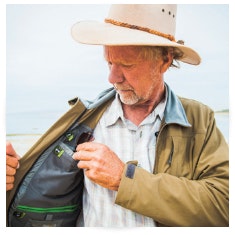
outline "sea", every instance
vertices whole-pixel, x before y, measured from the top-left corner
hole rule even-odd
[[[26,112],[6,113],[6,139],[12,142],[17,152],[22,156],[36,140],[39,139],[42,134],[57,120],[64,114],[65,110],[61,111],[42,111]],[[215,116],[217,125],[220,130],[224,136],[227,142],[229,142],[229,112],[223,113],[216,113]]]

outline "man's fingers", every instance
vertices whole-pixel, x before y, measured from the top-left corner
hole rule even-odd
[[[15,179],[14,176],[6,176],[6,184],[13,184]]]
[[[92,158],[93,153],[88,151],[81,150],[79,151],[74,153],[73,155],[73,159],[79,161],[90,161],[93,157]]]
[[[14,157],[7,155],[6,158],[6,165],[7,165],[13,168],[18,168],[19,166],[19,160],[15,157]]]
[[[6,191],[12,190],[14,185],[12,184],[6,184]]]
[[[11,143],[7,141],[6,144],[6,165],[7,165],[13,168],[19,168],[19,161],[20,157],[16,152],[13,147]]]
[[[16,168],[13,168],[7,165],[6,166],[6,175],[9,176],[14,176],[16,172]]]
[[[83,150],[90,151],[94,151],[98,149],[98,147],[99,149],[101,145],[99,143],[93,142],[84,142],[86,143],[79,144],[76,149],[78,151]]]
[[[90,164],[89,163],[91,162],[87,161],[79,161],[77,165],[78,168],[88,170],[90,169]]]
[[[12,176],[6,176],[6,191],[8,191],[12,189],[13,189],[14,185],[14,177]]]
[[[11,143],[7,141],[6,144],[6,154],[10,156],[17,156],[18,159],[19,157],[15,151]]]

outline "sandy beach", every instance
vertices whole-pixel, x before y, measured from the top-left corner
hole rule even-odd
[[[8,135],[6,136],[6,140],[11,142],[15,149],[17,153],[21,156],[23,156],[28,150],[41,136],[40,134],[24,134],[26,135],[19,134],[15,134],[13,135]]]

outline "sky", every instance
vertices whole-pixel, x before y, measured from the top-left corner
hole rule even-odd
[[[103,57],[102,46],[84,45],[78,43],[73,40],[70,33],[71,26],[79,20],[93,20],[102,21],[107,14],[110,5],[97,4],[87,5],[82,4],[74,5],[41,4],[33,5],[26,4],[21,5],[12,4],[6,6],[6,113],[42,110],[67,110],[67,100],[77,96],[87,99],[93,99],[103,90],[110,86],[107,80],[108,69]],[[199,53],[202,59],[201,65],[194,66],[181,63],[180,69],[170,69],[165,76],[165,80],[178,95],[195,99],[207,104],[215,110],[225,109],[229,108],[229,10],[228,4],[201,4],[191,5],[179,4],[177,14],[176,39],[183,39],[186,45],[191,47]]]

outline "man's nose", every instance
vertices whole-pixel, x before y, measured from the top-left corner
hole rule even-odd
[[[108,78],[110,83],[112,84],[119,83],[123,82],[124,80],[124,76],[122,71],[120,67],[120,65],[112,64],[111,66],[110,64],[110,69],[109,78]]]

